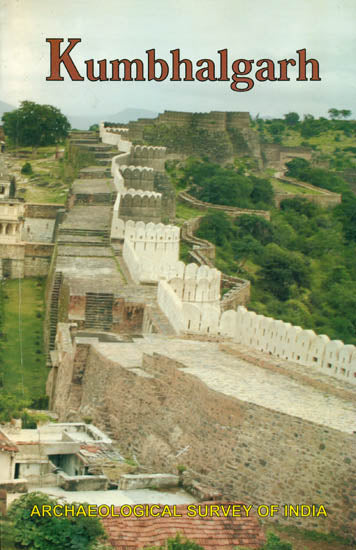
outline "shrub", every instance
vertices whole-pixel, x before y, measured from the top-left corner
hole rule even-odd
[[[26,549],[49,550],[89,550],[93,548],[97,541],[102,540],[106,537],[104,529],[98,517],[73,516],[61,517],[40,516],[32,511],[41,511],[42,506],[48,505],[52,508],[59,503],[45,494],[33,492],[23,495],[12,504],[8,511],[8,518],[12,523],[12,532],[13,540],[22,548]],[[80,505],[72,504],[76,509]]]
[[[22,166],[21,173],[27,175],[29,175],[33,174],[33,172],[31,164],[28,162],[27,162]]]

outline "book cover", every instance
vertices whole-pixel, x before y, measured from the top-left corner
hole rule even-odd
[[[352,511],[355,453],[355,328],[354,305],[355,129],[354,26],[356,7],[352,0],[302,0],[296,3],[229,0],[84,1],[0,0],[0,277],[0,449],[0,494],[3,510],[28,490],[27,506],[35,504],[30,491],[40,491],[43,504],[83,502],[110,510],[102,522],[113,548],[124,548],[117,529],[139,549],[146,543],[157,546],[179,531],[208,550],[224,535],[231,546],[261,547],[269,529],[297,549],[320,542],[319,548],[348,548],[355,533],[355,516]],[[135,510],[153,523],[135,528],[133,505],[161,503],[157,520],[151,508]],[[10,532],[14,515],[0,523],[3,548],[15,548]],[[116,520],[113,507],[128,505],[128,513]],[[234,536],[228,534],[223,515],[232,517]],[[203,501],[217,508],[198,508]],[[170,519],[164,532],[162,515]],[[163,505],[179,506],[166,513]]]

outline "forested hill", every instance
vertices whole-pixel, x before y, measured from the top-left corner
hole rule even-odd
[[[296,159],[287,164],[287,174],[297,180],[342,194],[342,203],[334,208],[324,208],[303,198],[303,194],[282,202],[279,209],[274,207],[270,187],[274,185],[273,170],[254,172],[252,159],[236,160],[234,166],[212,168],[206,160],[191,159],[172,168],[173,177],[180,188],[189,187],[190,193],[207,202],[253,208],[268,208],[271,213],[270,221],[250,214],[233,219],[220,211],[212,211],[204,216],[196,235],[216,243],[217,253],[216,266],[226,273],[250,279],[252,283],[252,298],[248,307],[258,313],[283,320],[348,343],[356,343],[356,198],[345,176],[352,180],[356,173],[356,122],[345,118],[340,110],[331,120],[306,116],[302,121],[295,112],[277,120],[256,120],[252,123],[258,130],[261,140],[290,145],[303,145],[312,151],[312,160]]]

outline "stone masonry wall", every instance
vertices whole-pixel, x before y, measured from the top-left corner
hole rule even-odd
[[[64,205],[58,204],[45,204],[25,203],[24,208],[24,217],[32,218],[36,218],[55,219],[57,215],[58,210],[62,210]]]
[[[227,396],[209,389],[203,382],[179,369],[180,364],[159,354],[144,357],[144,370],[152,377],[140,376],[102,357],[92,346],[87,357],[85,371],[82,375],[82,397],[78,415],[90,415],[99,427],[104,421],[102,407],[104,402],[107,411],[105,415],[115,436],[120,442],[122,452],[128,456],[135,455],[138,461],[153,471],[176,473],[177,464],[183,464],[199,483],[222,491],[224,499],[235,499],[251,504],[324,504],[328,518],[283,518],[282,514],[277,518],[284,522],[293,523],[305,528],[327,531],[337,531],[345,535],[356,531],[356,519],[352,502],[355,491],[355,472],[356,449],[354,436]],[[68,414],[67,396],[71,391],[62,384],[55,406],[63,421]],[[69,379],[68,374],[63,373],[64,378]]]

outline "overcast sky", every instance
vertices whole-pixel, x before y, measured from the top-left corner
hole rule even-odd
[[[125,108],[143,108],[161,112],[165,109],[195,111],[223,110],[238,111],[249,111],[253,114],[276,116],[292,111],[326,116],[330,107],[350,109],[356,114],[356,77],[355,64],[356,42],[355,24],[356,16],[356,0],[91,0],[0,0],[0,100],[16,106],[24,99],[55,105],[67,114],[85,115],[94,110],[101,114],[113,114]],[[85,59],[141,58],[145,62],[147,49],[156,48],[157,56],[170,60],[170,49],[180,48],[182,56],[196,61],[201,58],[217,58],[217,50],[228,48],[230,62],[239,58],[257,59],[268,57],[274,60],[297,57],[296,50],[306,47],[308,56],[319,59],[321,82],[295,82],[296,72],[291,73],[291,82],[257,82],[251,91],[240,93],[231,91],[229,82],[138,82],[72,82],[64,68],[61,73],[66,79],[62,82],[47,82],[45,77],[49,75],[50,46],[45,42],[48,37],[69,38],[81,38],[82,42],[73,49],[73,59],[82,74]]]

